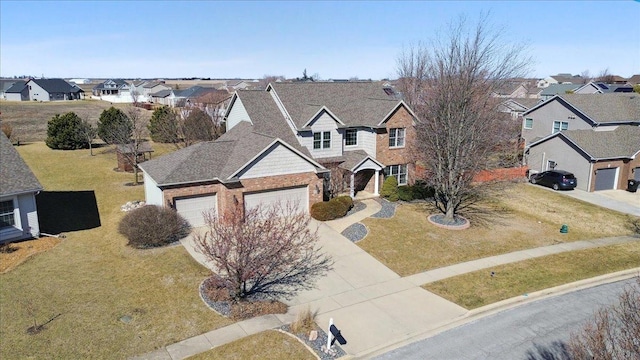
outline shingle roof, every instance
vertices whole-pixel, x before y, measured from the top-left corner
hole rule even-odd
[[[633,84],[631,85],[640,84],[640,74],[635,74],[628,79],[628,83]]]
[[[140,164],[141,168],[147,173],[161,186],[165,185],[213,181],[217,180],[222,182],[234,180],[230,177],[252,159],[268,147],[277,138],[256,132],[248,122],[242,122],[214,141],[199,143],[158,158]]]
[[[583,85],[573,84],[551,84],[540,93],[540,96],[551,96],[559,94],[561,95],[566,94],[567,91],[572,91],[582,86]]]
[[[172,90],[160,90],[160,91],[150,94],[150,96],[154,97],[163,98],[169,96],[174,91]]]
[[[533,98],[510,98],[508,99],[516,103],[517,103],[527,109],[529,109],[542,102],[542,100],[541,99]]]
[[[268,92],[261,90],[239,90],[237,94],[244,106],[253,124],[253,131],[275,137],[279,138],[303,153],[308,156],[310,156],[308,149],[300,144],[295,134],[278,108],[274,100]]]
[[[381,82],[348,82],[344,83],[326,82],[299,82],[295,83],[271,83],[272,87],[288,112],[297,128],[301,129],[324,105],[343,122],[348,126],[367,126],[376,127],[392,109],[396,107],[399,101],[386,94]]]
[[[563,131],[562,134],[576,144],[594,159],[621,158],[629,158],[640,151],[640,127],[629,125],[620,125],[615,130],[607,131],[581,130],[573,130]]]
[[[34,82],[49,93],[68,93],[85,92],[76,85],[71,85],[66,81],[62,79],[30,79]]]
[[[9,140],[4,134],[0,132],[0,195],[4,196],[39,191],[44,189],[33,173],[15,149]]]
[[[560,95],[560,97],[593,120],[598,123],[623,122],[632,122],[630,121],[640,122],[640,94],[618,93],[609,93],[605,94],[568,94]]]
[[[555,75],[549,76],[554,79],[560,83],[567,82],[575,84],[581,84],[585,81],[583,77],[579,75],[563,74],[559,74]]]
[[[16,81],[12,86],[5,91],[5,93],[19,93],[23,91],[26,86],[26,81],[25,81],[19,80],[21,81]]]

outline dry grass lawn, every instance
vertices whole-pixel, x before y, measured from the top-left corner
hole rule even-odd
[[[230,360],[275,360],[286,359],[313,360],[317,357],[309,351],[305,346],[292,336],[283,333],[279,331],[270,330],[249,336],[244,338],[197,355],[187,358],[190,360],[203,360],[207,359]]]
[[[424,288],[456,303],[468,309],[472,309],[517,296],[576,281],[627,269],[640,267],[640,242],[630,243],[590,249],[552,255],[474,272],[462,275],[425,285]],[[492,270],[496,273],[494,277],[489,276]]]
[[[112,106],[124,110],[130,106],[129,104],[110,103],[105,101],[93,100],[79,100],[77,101],[29,102],[0,101],[0,109],[2,122],[10,124],[13,129],[12,139],[15,141],[19,140],[22,142],[45,141],[47,134],[47,123],[57,114],[63,114],[69,112],[74,112],[82,118],[88,120],[91,124],[96,125],[101,113]],[[142,114],[146,117],[150,119],[152,111],[141,109]]]
[[[7,272],[11,270],[33,256],[46,251],[54,247],[60,243],[62,240],[54,237],[40,237],[42,238],[23,241],[16,243],[5,244],[8,248],[6,252],[0,252],[0,274]]]
[[[390,219],[378,219],[370,218],[363,221],[369,230],[369,235],[357,244],[400,275],[405,276],[444,266],[519,250],[573,241],[630,234],[630,217],[610,210],[599,207],[544,189],[526,184],[516,184],[507,188],[498,197],[484,203],[485,215],[471,214],[472,225],[468,230],[454,231],[438,228],[427,221],[427,216],[435,211],[427,203],[399,205],[395,216]],[[569,226],[569,234],[562,234],[558,231],[563,223]]]
[[[210,273],[193,260],[181,246],[176,246],[150,250],[136,250],[126,246],[126,239],[117,233],[117,225],[123,215],[119,206],[130,200],[144,199],[143,186],[126,186],[132,179],[132,174],[113,172],[116,163],[115,154],[106,148],[95,149],[96,156],[90,156],[88,150],[66,151],[52,151],[41,142],[16,147],[47,191],[69,191],[95,194],[100,226],[66,232],[67,237],[56,246],[35,256],[0,276],[0,359],[36,358],[85,359],[124,358],[145,353],[166,345],[232,323],[209,309],[198,296],[198,286]],[[80,220],[41,211],[40,216],[53,217],[63,225],[73,225],[82,228]],[[43,331],[35,335],[29,335],[25,332],[35,319],[40,324],[52,319]],[[154,146],[160,153],[169,151],[170,147]]]

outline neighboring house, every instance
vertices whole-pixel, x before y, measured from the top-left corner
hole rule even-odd
[[[171,87],[166,85],[164,81],[155,81],[139,80],[137,81],[133,81],[130,85],[130,89],[131,93],[137,95],[137,102],[152,102],[152,95],[161,91],[171,90]]]
[[[627,83],[632,85],[636,85],[640,84],[640,74],[635,74],[628,79]]]
[[[537,83],[537,87],[541,88],[545,88],[551,85],[556,84],[574,84],[578,85],[586,83],[588,80],[579,75],[574,75],[566,73],[560,73],[562,74],[553,75],[543,79],[540,79]]]
[[[396,177],[400,184],[412,183],[415,179],[413,160],[408,147],[415,137],[414,125],[415,117],[405,103],[387,95],[381,83],[272,83],[263,91],[239,91],[234,94],[226,113],[227,132],[216,141],[197,144],[140,165],[145,177],[145,191],[147,203],[174,207],[194,224],[202,225],[202,211],[213,208],[219,213],[229,211],[235,206],[252,207],[277,201],[297,201],[303,210],[308,211],[312,204],[323,201],[324,193],[331,178],[329,169],[343,176],[351,195],[362,189],[378,195],[384,175]]]
[[[598,94],[609,93],[629,93],[633,92],[633,86],[626,84],[607,84],[600,82],[589,82],[589,83],[575,89],[572,93],[579,94],[593,94],[600,93]]]
[[[256,85],[256,81],[254,80],[239,80],[235,79],[237,80],[228,80],[226,83],[226,88],[229,93],[239,90],[251,89],[252,87]]]
[[[12,79],[0,79],[0,99],[5,100],[6,100],[6,97],[5,92],[11,88],[15,84],[20,80]]]
[[[572,172],[578,180],[578,190],[593,191],[613,189],[626,189],[628,179],[640,180],[640,127],[633,125],[619,125],[613,126],[600,127],[593,130],[571,130],[555,133],[539,140],[529,145],[527,157],[527,165],[531,171],[543,171],[555,168]]]
[[[539,97],[543,100],[547,100],[557,95],[571,94],[578,88],[583,85],[571,84],[552,84],[545,88],[541,91]]]
[[[70,79],[69,81],[70,83],[79,84],[91,84],[91,79],[83,78],[77,78],[73,79]]]
[[[523,119],[522,136],[526,145],[559,131],[568,130],[591,129],[602,126],[627,125],[640,125],[640,94],[624,94],[612,93],[610,94],[572,94],[558,95],[551,99],[541,103],[523,113]]]
[[[20,240],[39,236],[40,234],[35,196],[42,190],[42,186],[6,136],[0,132],[0,179],[0,243]]]
[[[627,94],[612,93],[583,95],[575,94],[559,95],[524,112],[522,135],[525,141],[525,162],[533,172],[556,168],[573,172],[578,179],[578,188],[588,191],[623,188],[628,178],[637,177],[637,169],[640,165],[637,155],[640,150],[640,94]]]
[[[499,88],[495,90],[491,95],[495,97],[506,98],[525,98],[529,97],[529,91],[525,85],[525,83],[520,81],[509,81]]]
[[[543,101],[539,99],[529,98],[516,98],[514,99],[508,99],[501,103],[498,108],[500,112],[510,113],[513,119],[520,119],[523,113]]]
[[[213,88],[196,85],[183,90],[173,90],[171,89],[163,90],[150,94],[150,101],[156,103],[173,107],[182,107],[199,103],[199,99],[205,98],[211,96],[213,97],[220,93],[229,94],[224,90],[220,90]]]
[[[92,98],[115,103],[133,103],[134,101],[131,92],[131,88],[129,83],[122,79],[109,79],[96,85],[92,90]]]
[[[29,90],[26,85],[26,81],[20,80],[17,81],[10,87],[5,91],[4,98],[9,101],[29,101]]]
[[[14,100],[18,101],[18,94],[20,94],[20,101],[30,100],[31,101],[41,101],[45,102],[50,101],[77,100],[84,98],[84,92],[81,88],[62,79],[30,79],[26,81],[24,85],[27,89],[11,88],[11,93],[17,95],[11,95],[11,99],[7,98],[7,100]],[[24,98],[25,90],[28,95],[27,99]],[[22,87],[21,84],[16,83],[14,86]]]

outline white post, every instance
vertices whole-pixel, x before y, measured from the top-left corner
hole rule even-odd
[[[375,174],[374,189],[374,195],[379,195],[379,170],[375,170]]]
[[[354,180],[355,174],[353,173],[351,173],[350,180],[350,197],[353,198],[354,198],[355,194],[354,187]]]
[[[329,322],[329,326],[327,329],[327,349],[328,351],[331,347],[331,342],[332,338],[331,327],[333,324],[333,318],[330,318]]]

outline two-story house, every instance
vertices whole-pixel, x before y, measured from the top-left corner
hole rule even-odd
[[[559,95],[530,109],[523,113],[522,135],[525,141],[525,160],[531,171],[536,172],[552,169],[560,169],[573,172],[578,179],[578,188],[587,191],[625,188],[628,179],[640,178],[640,159],[637,155],[640,151],[640,94],[606,93],[604,94],[573,94]]]
[[[415,137],[415,116],[404,102],[396,98],[395,94],[378,82],[310,83],[272,83],[265,90],[239,91],[233,95],[226,113],[227,132],[216,141],[198,144],[141,164],[145,177],[147,203],[173,206],[194,224],[201,224],[201,213],[208,208],[214,208],[221,212],[228,211],[230,207],[240,205],[246,208],[278,202],[296,201],[307,212],[313,203],[322,201],[329,181],[337,179],[330,172],[337,172],[344,176],[346,188],[352,196],[363,190],[377,195],[385,176],[395,176],[399,184],[408,184],[415,180],[415,169],[410,145]]]
[[[93,98],[106,101],[120,103],[130,103],[135,101],[131,95],[131,85],[122,79],[108,79],[92,88],[92,92]]]

